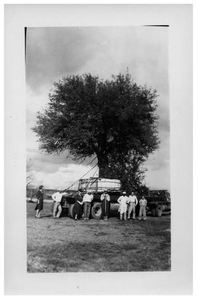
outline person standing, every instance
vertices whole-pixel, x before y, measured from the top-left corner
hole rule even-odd
[[[101,194],[100,200],[102,201],[102,206],[101,204],[102,210],[102,216],[105,221],[107,221],[108,217],[109,217],[110,203],[110,197],[108,193],[107,194],[107,190],[103,190],[105,191]]]
[[[41,185],[40,187],[39,185],[39,190],[37,192],[37,203],[35,208],[36,212],[35,218],[41,218],[40,213],[42,209],[43,211],[43,194],[44,196],[43,189],[43,185]]]
[[[74,219],[77,220],[81,217],[82,213],[82,209],[83,199],[82,195],[81,190],[79,190],[75,197],[75,203],[73,209],[73,211]]]
[[[138,203],[138,201],[136,196],[133,191],[129,197],[128,204],[129,204],[128,213],[128,219],[130,219],[131,215],[132,212],[132,219],[135,220],[136,214],[136,207]]]
[[[91,191],[88,190],[84,196],[83,196],[84,212],[84,220],[89,220],[90,213],[91,207],[91,203],[93,199],[93,193],[92,195]]]
[[[125,191],[124,193],[123,191],[122,196],[119,197],[118,200],[117,200],[120,205],[119,204],[120,219],[121,221],[124,215],[124,220],[126,220],[127,210],[128,197],[127,196]]]
[[[53,211],[53,218],[59,218],[61,214],[62,210],[61,202],[62,198],[62,196],[68,194],[64,191],[62,191],[60,192],[58,191],[52,195],[52,199],[54,200]]]
[[[139,202],[140,209],[139,210],[139,218],[138,218],[140,221],[143,216],[143,220],[146,220],[146,213],[147,201],[143,195]]]

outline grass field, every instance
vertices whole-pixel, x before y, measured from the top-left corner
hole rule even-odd
[[[44,203],[44,208],[41,219],[35,219],[35,203],[27,203],[27,272],[96,272],[153,271],[170,271],[171,267],[171,252],[170,215],[165,215],[160,218],[149,216],[146,221],[131,220],[121,221],[115,215],[106,222],[102,220],[96,220],[92,219],[88,221],[81,220],[75,221],[68,217],[63,217],[59,219],[52,219],[51,203]]]

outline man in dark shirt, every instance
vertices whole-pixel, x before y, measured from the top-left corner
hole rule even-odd
[[[104,190],[103,195],[102,193],[100,199],[102,202],[102,206],[101,204],[102,210],[102,216],[105,221],[107,221],[108,217],[109,217],[110,203],[110,197],[108,193],[107,194],[107,190]]]

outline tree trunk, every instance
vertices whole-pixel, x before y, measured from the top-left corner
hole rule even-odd
[[[99,173],[99,177],[104,178],[102,177],[106,177],[107,172],[108,168],[108,157],[104,155],[98,155],[98,161]]]

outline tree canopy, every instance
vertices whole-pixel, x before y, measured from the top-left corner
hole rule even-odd
[[[100,177],[109,177],[116,176],[115,171],[119,173],[122,169],[129,169],[136,173],[141,172],[139,168],[141,164],[148,156],[152,152],[157,149],[159,143],[157,127],[158,127],[158,117],[156,113],[157,104],[156,101],[157,94],[156,90],[149,89],[145,86],[138,86],[131,78],[130,74],[122,75],[112,76],[111,80],[100,80],[98,76],[93,76],[90,74],[85,74],[81,76],[77,75],[64,77],[58,82],[54,83],[54,87],[53,92],[49,94],[49,102],[47,106],[43,111],[38,113],[36,126],[33,129],[39,138],[40,145],[40,149],[48,153],[61,153],[67,149],[74,159],[81,160],[96,155],[100,172]],[[126,172],[123,170],[122,175]]]

